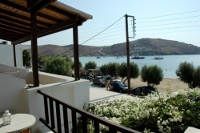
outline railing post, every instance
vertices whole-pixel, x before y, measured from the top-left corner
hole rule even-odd
[[[100,124],[107,126],[109,129],[108,133],[117,133],[117,131],[124,133],[142,133],[125,127],[119,126],[121,125],[116,125],[96,116],[85,111],[72,106],[50,96],[40,91],[36,91],[39,93],[44,96],[45,110],[45,116],[47,120],[49,119],[48,108],[48,103],[49,101],[50,119],[50,124],[46,123],[48,122],[42,118],[39,119],[40,121],[52,131],[55,133],[61,133],[62,131],[65,133],[69,133],[69,128],[68,121],[69,123],[68,116],[68,110],[71,110],[72,122],[72,127],[73,133],[77,133],[81,129],[83,133],[87,133],[88,132],[87,125],[87,120],[90,120],[94,122],[94,131],[95,133],[99,133],[100,131],[99,126],[100,128]],[[82,128],[78,129],[77,128],[77,114],[80,114],[82,117]],[[63,108],[63,119],[61,115],[60,106],[64,107]],[[64,129],[65,131],[62,130],[61,117],[63,120],[64,124]],[[55,128],[55,124],[54,117],[57,119],[57,128]],[[55,108],[56,110],[56,116],[54,116],[54,110]],[[54,108],[54,103],[56,107]]]
[[[109,127],[109,133],[117,133],[117,132],[113,127]]]
[[[71,110],[72,116],[72,123],[73,133],[77,133],[77,126],[76,113],[74,110]]]
[[[65,133],[69,133],[68,119],[68,114],[67,107],[65,106],[63,106],[63,113],[64,125]]]
[[[95,133],[99,133],[99,122],[95,121],[94,122]]]
[[[53,129],[55,128],[54,115],[54,111],[53,100],[52,99],[48,100],[50,101],[50,113],[51,125]]]
[[[61,133],[62,133],[61,121],[60,112],[60,107],[59,103],[56,102],[56,112],[57,120],[57,124],[58,132]]]
[[[48,104],[47,97],[44,96],[44,103],[45,111],[45,115],[46,123],[49,124],[49,117]]]
[[[82,116],[82,127],[83,133],[87,133],[87,119],[83,114]]]

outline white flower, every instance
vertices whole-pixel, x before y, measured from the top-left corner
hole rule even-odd
[[[160,132],[163,132],[163,126],[161,125],[158,126]]]

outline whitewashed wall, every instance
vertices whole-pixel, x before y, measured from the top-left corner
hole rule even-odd
[[[40,117],[45,118],[44,109],[43,96],[37,93],[37,90],[40,90],[45,93],[49,95],[66,103],[68,103],[74,106],[80,108],[78,109],[83,109],[84,104],[88,104],[89,102],[89,81],[85,80],[81,80],[77,81],[71,82],[66,82],[51,84],[38,87],[26,90],[26,99],[27,103],[26,103],[28,108],[27,109],[29,113],[34,115],[36,118],[36,123],[32,128],[32,132],[35,133],[45,131],[41,129],[45,127],[44,126],[39,120]]]
[[[24,88],[26,84],[26,81],[22,79],[17,78],[7,75],[0,74],[0,114],[6,110],[9,110],[15,113],[23,113],[27,112],[25,105],[24,98]]]
[[[31,80],[32,74],[28,69],[19,68],[15,67],[2,64],[0,64],[0,74],[8,75],[18,78],[26,80],[26,83],[30,82],[33,83],[29,80]]]
[[[11,45],[0,45],[0,64],[4,64],[10,66],[14,66],[14,61],[13,50],[13,46]],[[16,59],[17,67],[22,68],[23,68],[23,64],[22,53],[24,49],[28,49],[31,47],[27,45],[17,45],[15,46],[16,54]]]
[[[70,77],[40,72],[39,73],[40,86],[38,87],[29,88],[25,88],[28,82],[32,83],[32,72],[27,72],[21,76],[16,72],[9,72],[4,73],[0,72],[0,113],[2,113],[7,109],[15,112],[16,113],[29,113],[35,116],[36,117],[36,121],[35,125],[31,128],[32,132],[33,133],[42,133],[45,131],[42,129],[47,129],[39,120],[40,117],[44,118],[45,114],[44,113],[44,108],[43,97],[41,94],[37,93],[37,90],[40,90],[45,93],[49,95],[66,103],[68,103],[80,109],[83,109],[84,104],[88,104],[89,102],[90,95],[89,88],[89,82],[88,80],[84,80],[74,81],[74,78]],[[0,65],[0,70],[11,70],[16,69],[18,68],[14,68],[4,65]],[[25,74],[26,79],[23,79]],[[71,115],[69,113],[69,119]],[[1,69],[1,67],[6,67],[4,68]]]

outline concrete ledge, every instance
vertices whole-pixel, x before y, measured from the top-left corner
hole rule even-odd
[[[192,127],[188,127],[184,133],[200,133],[200,129],[199,129]]]

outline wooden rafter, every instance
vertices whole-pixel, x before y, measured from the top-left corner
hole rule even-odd
[[[37,12],[45,7],[49,5],[53,2],[57,0],[30,0],[28,1],[27,2],[27,7],[29,10],[33,10],[33,11]]]
[[[74,19],[69,20],[56,24],[58,25],[54,25],[43,30],[37,32],[37,37],[41,37],[46,35],[54,33],[58,31],[61,31],[61,29],[64,30],[64,29],[68,29],[74,26],[72,25],[77,22],[78,22],[78,18],[76,18]],[[26,36],[18,40],[13,41],[13,42],[11,43],[16,44],[27,41],[31,39],[31,36],[29,35],[27,36]]]
[[[31,40],[32,62],[33,66],[33,76],[34,86],[39,86],[38,71],[38,62],[37,55],[38,57],[37,48],[37,38],[58,32],[64,30],[72,28],[74,29],[74,44],[76,48],[75,52],[76,64],[75,62],[76,70],[76,78],[75,80],[79,79],[78,74],[79,74],[78,69],[79,64],[78,53],[78,27],[85,21],[92,18],[92,16],[76,9],[59,2],[54,0],[1,0],[0,3],[0,39],[3,39],[9,41],[13,44],[14,63],[16,67],[15,45],[24,42]]]

